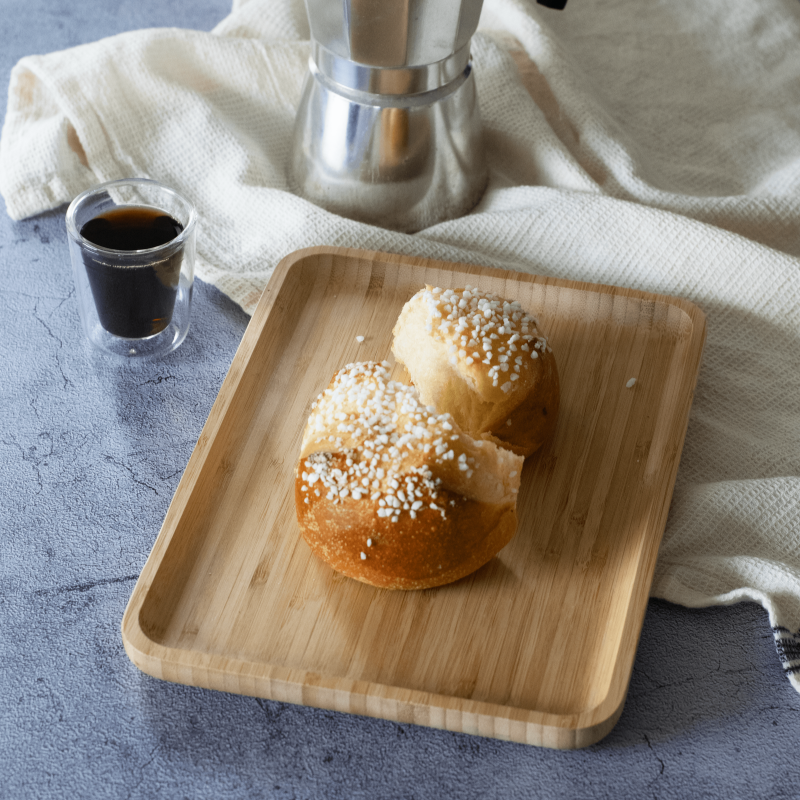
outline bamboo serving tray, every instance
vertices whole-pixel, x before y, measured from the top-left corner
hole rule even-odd
[[[130,599],[121,627],[128,657],[143,671],[168,681],[557,748],[576,748],[594,743],[612,728],[622,710],[683,443],[705,336],[705,315],[692,303],[671,297],[459,264],[356,250],[315,248],[292,253],[278,266],[249,325],[174,496],[159,535]],[[519,524],[515,538],[499,555],[473,575],[443,588],[412,592],[383,591],[340,576],[313,556],[301,537],[295,520],[293,474],[310,405],[340,367],[357,360],[391,360],[392,327],[405,301],[426,283],[455,289],[469,283],[516,300],[538,317],[556,355],[563,393],[555,440],[525,462],[518,504]],[[394,378],[406,379],[404,369],[395,366]]]

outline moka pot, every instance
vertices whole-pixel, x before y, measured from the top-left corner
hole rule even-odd
[[[476,30],[483,0],[305,0],[312,35],[309,67],[297,115],[291,166],[292,185],[299,195],[337,214],[382,227],[411,232],[466,213],[479,201],[488,180],[483,152],[481,123],[470,56],[470,40]]]

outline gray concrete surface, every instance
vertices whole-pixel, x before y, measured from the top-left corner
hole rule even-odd
[[[766,616],[758,605],[692,611],[653,600],[649,605],[626,708],[615,730],[600,743],[583,751],[559,752],[168,684],[140,673],[125,656],[119,631],[122,612],[249,318],[211,286],[197,283],[192,330],[182,348],[159,363],[121,364],[92,354],[81,338],[61,209],[17,224],[0,212],[0,557],[0,798],[576,798],[794,798],[800,796],[800,699],[783,677]],[[59,49],[129,29],[170,24],[209,30],[228,10],[225,0],[143,0],[121,4],[97,0],[2,0],[0,83],[7,87],[10,68],[22,55]]]

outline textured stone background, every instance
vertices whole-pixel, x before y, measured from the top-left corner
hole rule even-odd
[[[783,678],[765,613],[755,605],[692,611],[654,601],[649,606],[626,708],[614,732],[592,749],[564,753],[167,684],[138,672],[124,653],[118,628],[125,604],[158,532],[166,509],[249,319],[213,288],[197,283],[192,330],[182,348],[158,364],[121,364],[90,353],[81,338],[61,210],[16,224],[0,213],[0,294],[3,310],[0,354],[0,798],[430,798],[602,798],[799,797],[800,699]],[[102,0],[2,0],[0,82],[5,88],[12,65],[25,54],[55,50],[139,27],[174,25],[208,30],[229,11],[226,0],[143,0],[115,4]]]

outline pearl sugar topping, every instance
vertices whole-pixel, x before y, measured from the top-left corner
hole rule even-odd
[[[438,497],[442,481],[434,476],[429,466],[450,461],[469,478],[475,466],[474,459],[463,454],[456,458],[452,444],[459,439],[450,414],[436,414],[435,408],[422,405],[415,387],[390,380],[389,363],[362,362],[348,365],[337,373],[332,383],[313,404],[306,435],[316,445],[324,445],[326,449],[308,455],[301,463],[302,491],[337,503],[346,499],[369,500],[377,505],[377,515],[396,523],[404,513],[413,520],[422,509],[431,509],[446,517],[445,503]]]
[[[464,289],[454,290],[428,287],[419,294],[429,310],[425,331],[439,340],[448,343],[449,360],[454,365],[462,364],[469,368],[479,364],[486,366],[494,387],[499,386],[506,394],[517,386],[522,371],[543,352],[551,350],[545,337],[539,332],[537,319],[525,312],[517,301],[507,301],[492,293],[467,285]]]

